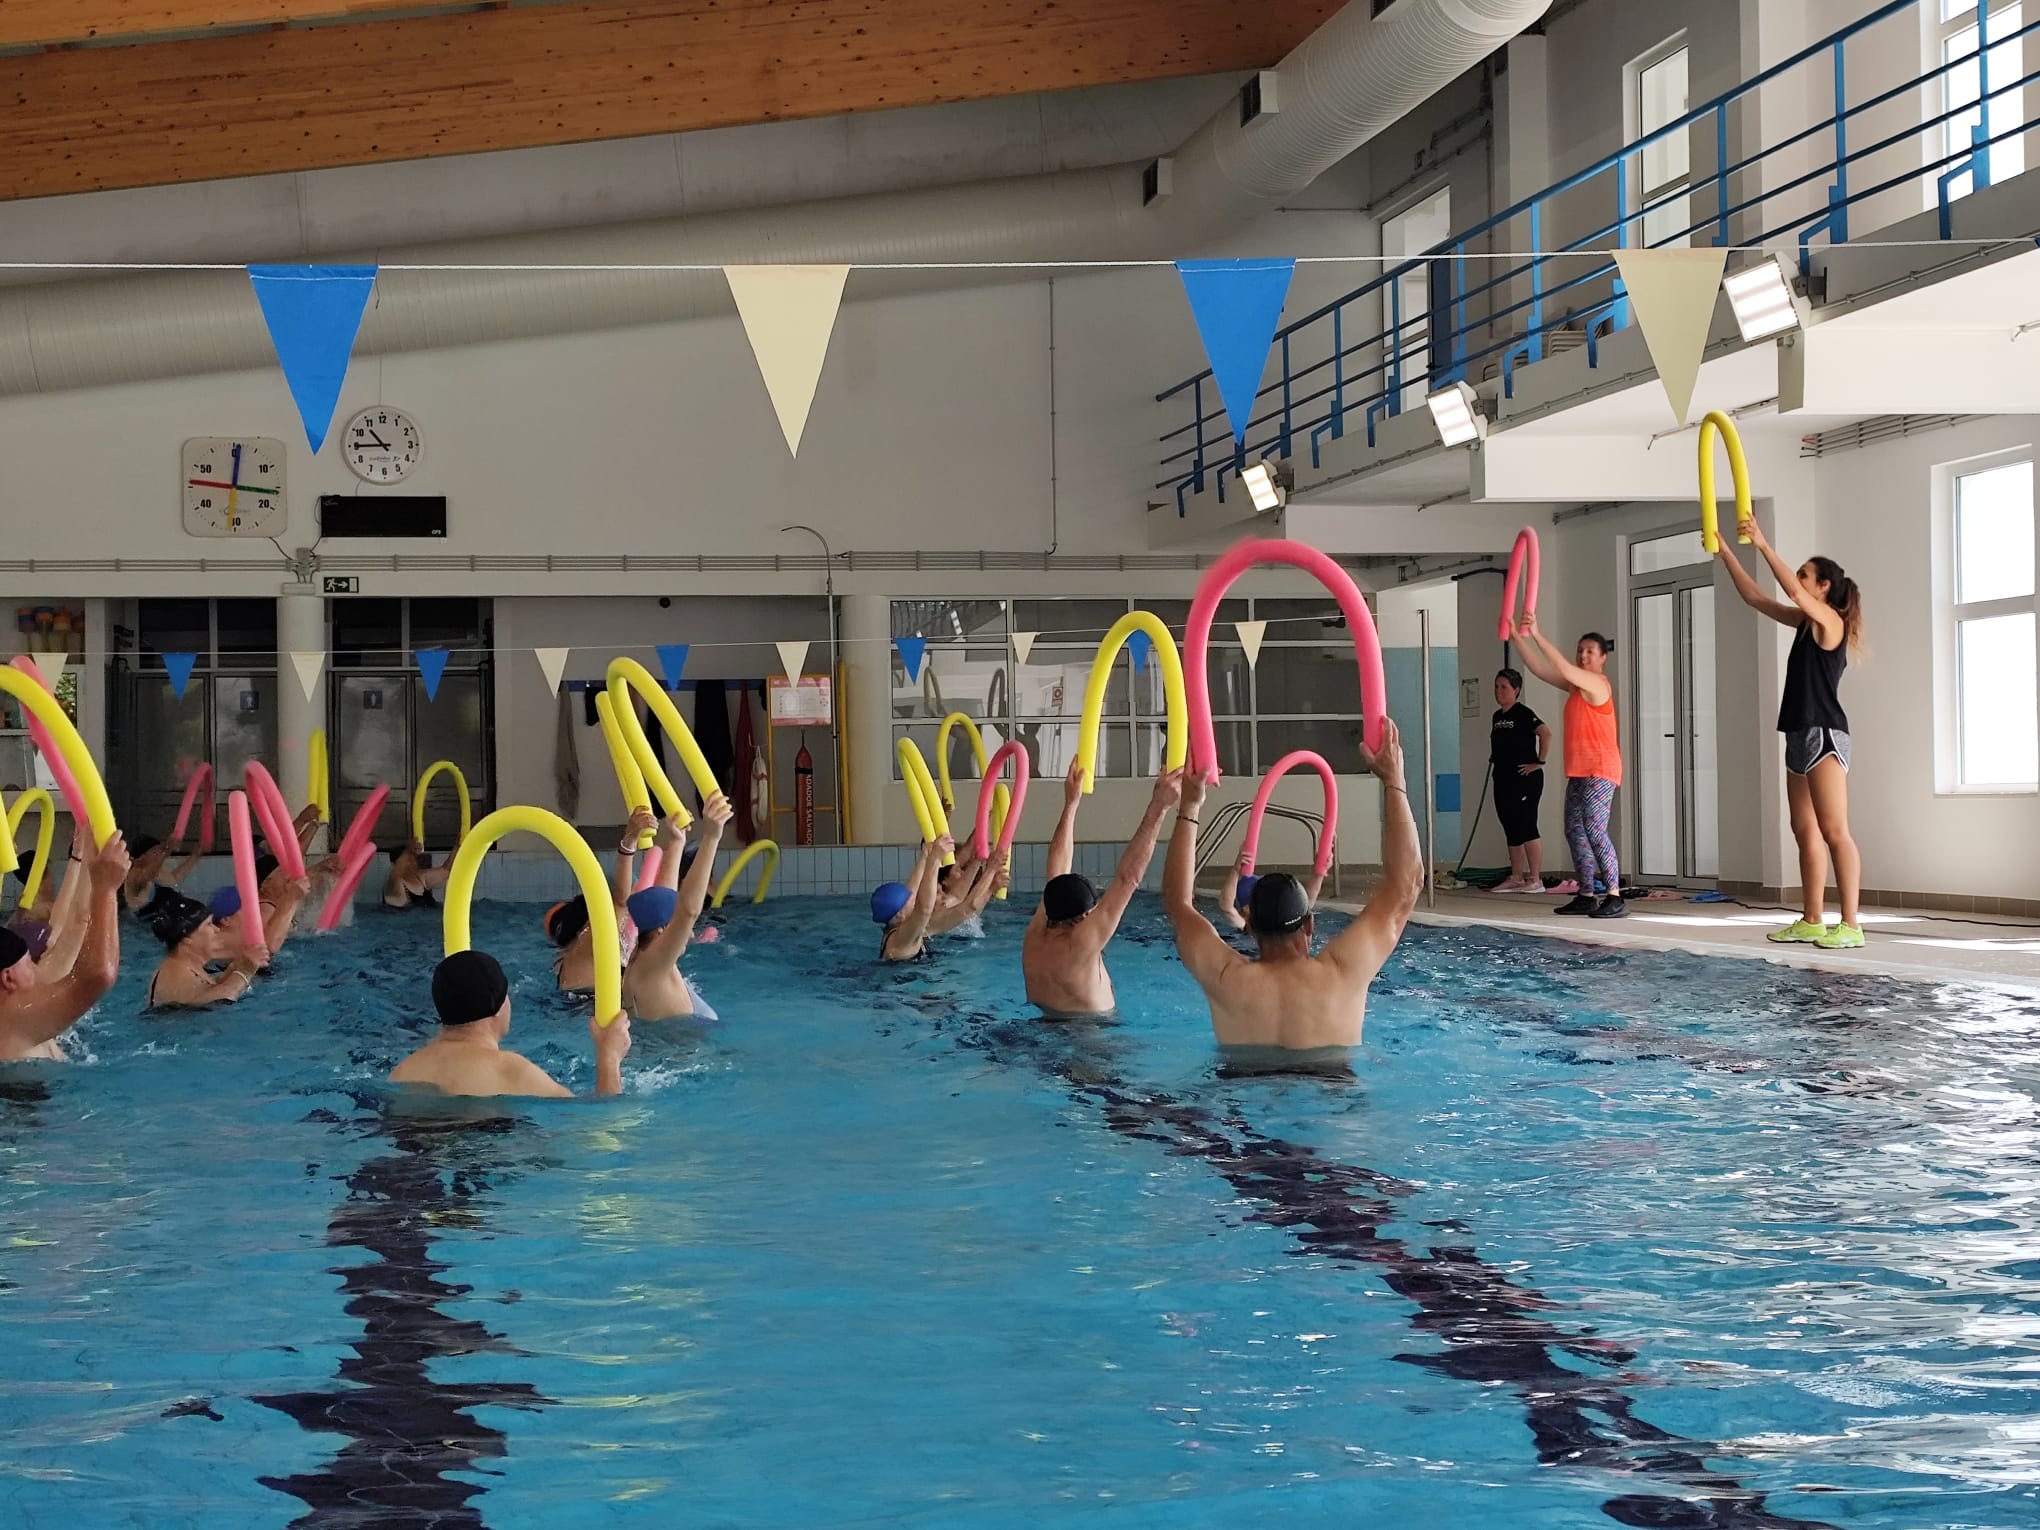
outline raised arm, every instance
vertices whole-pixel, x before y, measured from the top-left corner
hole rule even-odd
[[[943,835],[925,845],[916,869],[916,880],[912,900],[902,919],[899,933],[909,947],[918,946],[927,936],[939,902],[939,873],[942,862],[955,848],[951,836]]]
[[[1183,774],[1178,789],[1180,801],[1165,864],[1163,900],[1176,938],[1179,954],[1187,970],[1207,991],[1217,983],[1230,966],[1243,960],[1218,934],[1214,926],[1196,910],[1194,892],[1198,830],[1209,785],[1201,771],[1193,770]]]
[[[1841,613],[1802,584],[1795,570],[1789,567],[1769,543],[1758,523],[1753,518],[1748,527],[1752,542],[1758,549],[1782,589],[1790,596],[1792,604],[1784,609],[1788,614],[1776,617],[1784,624],[1795,627],[1809,621],[1816,628],[1818,645],[1829,652],[1841,645],[1846,635],[1846,625]]]
[[[724,795],[716,791],[702,804],[700,840],[695,860],[677,889],[678,899],[674,919],[653,938],[649,952],[650,960],[677,961],[692,939],[707,899],[720,837],[733,811]],[[667,853],[677,862],[680,853],[677,846]]]
[[[1764,595],[1750,573],[1744,568],[1731,540],[1723,537],[1718,544],[1717,556],[1727,571],[1739,596],[1747,606],[1783,625],[1797,627],[1801,619],[1795,607]],[[1752,521],[1753,541],[1757,532]]]
[[[1049,849],[1046,872],[1049,880],[1069,873],[1073,867],[1076,820],[1083,796],[1084,771],[1081,763],[1073,763],[1065,782],[1064,804]]]
[[[83,861],[75,857],[69,861],[50,916],[51,939],[42,959],[37,964],[40,981],[54,982],[68,976],[76,965],[90,922],[90,880]]]
[[[612,902],[619,911],[624,908],[633,890],[640,842],[643,836],[655,829],[656,821],[648,807],[640,807],[632,811],[620,843],[611,878]]]
[[[684,858],[687,831],[672,817],[659,822],[656,841],[661,853],[661,862],[657,878],[657,884],[677,891],[681,878],[681,864]]]
[[[35,986],[0,1009],[0,1025],[4,1025],[13,1048],[27,1050],[58,1038],[112,987],[119,973],[118,904],[130,861],[121,835],[114,833],[81,868],[89,879],[88,927],[82,948],[68,975],[58,981]]]
[[[1102,922],[1104,939],[1110,939],[1123,917],[1133,895],[1139,890],[1153,856],[1165,815],[1182,800],[1185,771],[1180,768],[1163,772],[1156,781],[1148,807],[1135,833],[1125,848],[1113,878],[1101,895],[1098,907],[1090,918]]]
[[[1238,855],[1230,864],[1219,895],[1218,905],[1221,918],[1235,931],[1245,930],[1247,921],[1237,907],[1239,882],[1243,874],[1242,866],[1246,855],[1244,843]]]
[[[1425,877],[1421,847],[1405,781],[1403,752],[1395,722],[1385,721],[1382,750],[1366,759],[1369,769],[1381,780],[1385,797],[1385,820],[1383,828],[1383,875],[1360,915],[1325,947],[1324,956],[1335,963],[1351,979],[1363,985],[1372,979],[1392,952],[1423,889]]]
[[[279,872],[275,873],[261,891],[262,900],[269,908],[263,919],[265,944],[272,958],[279,952],[293,931],[296,915],[309,892],[309,878],[291,879]]]
[[[1565,658],[1543,635],[1533,612],[1525,611],[1518,628],[1533,641],[1521,650],[1526,663],[1541,679],[1561,689],[1576,691],[1591,705],[1599,707],[1612,697],[1612,686],[1605,676],[1593,674]]]
[[[595,1092],[596,1096],[614,1096],[622,1092],[621,1064],[631,1047],[631,1036],[628,1016],[620,1012],[604,1026],[595,1015],[590,1017],[590,1032],[596,1061],[597,1077]],[[560,1094],[569,1092],[561,1088]]]
[[[203,857],[203,853],[195,849],[191,853],[178,863],[173,869],[159,870],[153,880],[154,885],[176,888],[180,887],[191,871]]]

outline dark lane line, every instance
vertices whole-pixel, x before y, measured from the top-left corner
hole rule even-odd
[[[1835,1530],[1825,1523],[1777,1514],[1766,1507],[1766,1495],[1707,1467],[1707,1445],[1670,1434],[1637,1417],[1631,1397],[1615,1384],[1562,1366],[1559,1352],[1602,1366],[1625,1364],[1635,1353],[1583,1329],[1567,1331],[1543,1316],[1562,1304],[1484,1263],[1470,1247],[1434,1246],[1422,1252],[1381,1231],[1396,1217],[1394,1199],[1414,1188],[1376,1171],[1323,1158],[1308,1146],[1262,1135],[1237,1119],[1220,1124],[1203,1108],[1128,1084],[1119,1075],[1122,1048],[1111,1032],[976,1015],[959,1043],[1004,1060],[1008,1049],[1066,1088],[1073,1099],[1098,1109],[1108,1129],[1205,1162],[1240,1194],[1263,1204],[1251,1219],[1289,1230],[1304,1251],[1379,1270],[1386,1286],[1419,1309],[1413,1324],[1443,1347],[1439,1354],[1400,1354],[1398,1361],[1478,1384],[1512,1386],[1522,1402],[1540,1465],[1630,1474],[1691,1490],[1690,1496],[1654,1489],[1606,1499],[1602,1511],[1621,1525],[1685,1530]]]
[[[382,1115],[381,1103],[366,1097],[364,1106],[379,1113],[370,1134],[386,1138],[392,1151],[370,1158],[346,1178],[347,1195],[328,1225],[328,1247],[359,1247],[375,1255],[371,1262],[329,1270],[342,1278],[347,1314],[360,1320],[364,1331],[338,1369],[334,1390],[254,1397],[255,1402],[287,1414],[308,1431],[346,1436],[347,1442],[320,1470],[284,1478],[260,1477],[261,1485],[303,1500],[309,1511],[292,1521],[292,1530],[487,1530],[477,1499],[488,1489],[451,1474],[484,1471],[483,1463],[506,1455],[506,1435],[477,1421],[470,1409],[489,1406],[535,1410],[552,1402],[526,1383],[443,1383],[430,1376],[430,1361],[488,1351],[519,1353],[479,1323],[450,1317],[440,1304],[467,1295],[471,1288],[439,1279],[451,1267],[431,1257],[432,1238],[440,1227],[477,1225],[494,1174],[510,1166],[507,1157],[487,1139],[519,1128],[514,1119],[427,1122]]]

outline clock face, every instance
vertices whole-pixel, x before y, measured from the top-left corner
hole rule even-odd
[[[196,438],[184,442],[181,461],[183,520],[188,535],[209,537],[273,537],[287,529],[285,446],[279,439],[257,438]]]
[[[401,410],[379,405],[360,411],[347,423],[342,436],[344,457],[350,469],[364,482],[387,483],[403,480],[418,464],[422,456],[422,436],[414,420]]]

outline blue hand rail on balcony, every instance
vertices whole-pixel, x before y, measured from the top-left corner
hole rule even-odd
[[[1582,333],[1592,366],[1604,335],[1628,327],[1632,310],[1608,249],[1686,245],[1704,237],[1714,245],[1762,246],[1790,238],[1805,273],[1815,237],[1837,246],[1849,240],[1849,209],[1910,182],[1934,186],[1941,239],[1949,238],[1953,185],[1967,175],[1974,190],[1991,184],[1992,147],[2027,132],[2032,119],[2005,100],[2040,80],[2040,69],[2006,82],[1992,82],[1990,52],[2039,31],[2040,21],[1992,36],[1988,0],[1977,4],[1977,47],[1850,107],[1846,97],[1848,44],[1868,30],[1935,0],[1891,1],[1680,118],[1423,253],[1406,260],[1276,332],[1280,377],[1259,391],[1244,440],[1235,442],[1224,407],[1206,411],[1208,369],[1156,395],[1158,403],[1189,394],[1190,419],[1163,435],[1160,490],[1174,490],[1180,515],[1187,495],[1213,487],[1223,502],[1227,473],[1237,474],[1254,456],[1292,457],[1298,438],[1308,439],[1313,466],[1321,465],[1323,442],[1345,436],[1349,415],[1357,412],[1372,446],[1379,421],[1401,414],[1407,397],[1463,381],[1476,364],[1494,359],[1506,396],[1513,396],[1515,370],[1545,358],[1549,336],[1562,328]],[[1835,114],[1733,163],[1729,159],[1731,109],[1765,85],[1808,65],[1831,68]],[[1866,144],[1850,145],[1851,123],[1967,66],[1977,73],[1977,96]],[[1630,207],[1633,180],[1640,185],[1642,157],[1653,145],[1712,127],[1715,166]],[[1607,175],[1613,178],[1615,218],[1576,239],[1548,248],[1544,235],[1554,201]],[[1973,114],[1967,145],[1867,186],[1851,175],[1873,157]],[[1734,201],[1733,178],[1789,149],[1832,136],[1825,161],[1779,184]],[[1526,255],[1471,287],[1466,273],[1500,231],[1527,229]],[[1419,271],[1450,274],[1447,297],[1419,314],[1404,315],[1402,279]],[[1825,208],[1787,213],[1777,226],[1764,227],[1764,205],[1825,180]],[[1713,212],[1673,232],[1650,237],[1653,224],[1711,187]],[[1329,354],[1299,367],[1293,354],[1323,346],[1329,329]],[[1387,306],[1386,325],[1370,311],[1376,302]],[[1439,316],[1450,317],[1442,335],[1433,332]]]

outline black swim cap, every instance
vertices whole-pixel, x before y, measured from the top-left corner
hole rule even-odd
[[[1275,936],[1292,934],[1302,927],[1311,912],[1309,897],[1298,880],[1287,873],[1276,872],[1261,875],[1257,880],[1248,904],[1248,920],[1250,929],[1257,934]]]
[[[154,836],[143,834],[138,834],[128,838],[127,847],[132,859],[138,859],[160,846],[162,842]]]
[[[162,888],[148,906],[147,917],[153,931],[166,948],[174,948],[198,930],[211,916],[206,904]]]
[[[0,927],[0,972],[11,968],[29,956],[29,948],[25,940],[11,928]]]
[[[1043,910],[1050,925],[1068,924],[1087,914],[1098,902],[1098,893],[1088,878],[1072,873],[1067,873],[1051,879],[1044,888],[1042,899]]]
[[[255,877],[258,887],[265,883],[273,873],[279,869],[280,863],[274,855],[265,853],[255,860]]]
[[[490,1018],[500,1010],[508,996],[508,983],[500,964],[489,954],[470,950],[447,956],[435,970],[431,985],[433,1001],[441,1024],[449,1026],[465,1025]]]
[[[546,918],[546,931],[549,939],[556,947],[566,947],[574,942],[589,923],[589,911],[585,894],[555,906]]]

